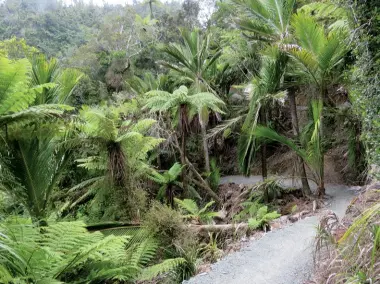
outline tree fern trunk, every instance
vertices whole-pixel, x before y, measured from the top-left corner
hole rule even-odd
[[[295,95],[294,90],[289,90],[288,96],[289,100],[290,110],[292,123],[292,127],[293,133],[295,137],[299,138],[300,135],[298,118],[297,113]],[[308,181],[306,171],[305,164],[301,157],[297,157],[297,161],[298,167],[300,171],[302,186],[302,190],[304,195],[309,196],[312,194]]]
[[[208,174],[210,171],[210,165],[209,152],[208,148],[207,133],[206,127],[204,123],[201,123],[201,131],[203,143],[204,158],[205,162],[205,170]]]
[[[180,124],[181,144],[181,163],[183,166],[186,165],[186,145],[187,125],[187,110],[185,105],[181,105],[180,108]],[[186,189],[186,183],[185,166],[182,170],[181,176],[184,189]]]

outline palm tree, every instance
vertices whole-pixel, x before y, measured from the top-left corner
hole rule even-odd
[[[48,210],[51,203],[51,196],[60,179],[69,159],[70,155],[65,149],[57,147],[59,139],[53,136],[57,136],[57,132],[50,134],[55,138],[47,137],[38,137],[36,133],[28,131],[28,136],[22,137],[9,138],[8,148],[11,152],[5,163],[1,164],[4,168],[2,170],[3,178],[1,184],[2,190],[4,190],[25,206],[34,221],[43,221],[47,216]],[[49,132],[49,129],[44,130]]]
[[[52,193],[58,182],[70,154],[64,149],[56,145],[68,135],[58,120],[46,122],[39,119],[46,117],[61,117],[65,111],[73,108],[66,105],[62,105],[60,100],[50,101],[44,100],[43,104],[39,104],[39,99],[45,97],[45,95],[53,90],[61,90],[61,94],[68,97],[73,86],[68,87],[61,82],[52,82],[52,80],[46,80],[40,83],[35,81],[33,77],[32,66],[26,59],[19,60],[12,62],[5,58],[0,58],[0,79],[1,83],[0,90],[0,99],[1,103],[0,118],[1,124],[5,126],[5,136],[3,148],[5,150],[1,155],[1,169],[2,175],[1,188],[17,198],[25,207],[34,220],[41,220],[46,217]]]
[[[243,30],[250,33],[249,37],[253,39],[264,43],[272,47],[277,46],[284,55],[280,56],[281,60],[285,60],[286,50],[291,47],[291,19],[295,9],[296,0],[290,0],[258,1],[244,0],[232,0],[232,7],[238,11],[239,18],[237,20],[239,27]],[[300,135],[299,126],[296,108],[295,95],[294,91],[289,91],[287,95],[289,99],[292,121],[293,134],[297,137]],[[311,193],[307,178],[305,166],[300,159],[299,164],[302,183],[304,194],[310,195]],[[277,62],[282,68],[286,68],[286,64],[282,64],[282,62]],[[282,80],[281,76],[276,79],[278,80]]]
[[[154,170],[153,170],[151,174],[148,175],[150,179],[156,182],[161,185],[161,186],[158,192],[157,197],[159,199],[163,199],[166,195],[166,198],[169,204],[173,207],[174,205],[174,196],[173,187],[175,186],[184,187],[181,183],[177,181],[182,171],[183,165],[182,167],[180,163],[175,163],[170,169],[161,174]]]
[[[320,189],[324,186],[324,170],[323,159],[322,140],[320,136],[321,118],[323,103],[319,100],[313,100],[311,105],[313,118],[312,122],[307,125],[304,132],[301,136],[303,136],[303,147],[300,147],[298,142],[281,135],[269,127],[262,126],[258,126],[254,128],[252,133],[256,138],[267,139],[281,143],[287,146],[292,150],[308,165],[312,172],[313,178],[317,185],[320,193]]]
[[[154,19],[153,8],[153,3],[161,4],[160,3],[160,1],[156,0],[145,0],[144,3],[144,4],[148,3],[149,4],[150,14],[150,18],[151,20]]]
[[[61,117],[65,111],[72,109],[68,106],[59,104],[49,104],[37,105],[34,103],[37,97],[46,90],[56,87],[56,84],[52,82],[45,82],[42,84],[32,84],[32,67],[30,63],[27,59],[22,59],[13,61],[8,59],[5,57],[0,57],[0,126],[5,126],[19,122],[29,122],[32,120],[37,120],[43,117]]]
[[[183,41],[183,45],[171,44],[166,46],[161,50],[173,59],[176,64],[169,62],[163,62],[164,66],[168,67],[179,75],[182,82],[191,85],[193,93],[208,92],[216,93],[210,85],[210,75],[215,63],[221,55],[221,51],[211,52],[210,43],[211,37],[210,35],[202,36],[199,30],[189,31],[186,29],[181,29],[181,33]],[[198,112],[201,128],[203,140],[203,145],[205,164],[205,170],[210,173],[210,162],[208,149],[207,132],[207,127],[209,114],[206,108],[202,111]]]
[[[329,104],[328,87],[338,81],[341,77],[336,71],[338,70],[346,53],[348,52],[345,28],[336,28],[326,31],[324,27],[318,23],[311,17],[301,13],[294,16],[292,22],[292,26],[294,30],[294,35],[297,41],[297,46],[289,50],[292,59],[294,64],[292,71],[295,78],[302,83],[314,86],[316,92],[315,97],[319,102],[320,105]],[[321,175],[321,181],[318,185],[318,196],[325,195],[324,179],[323,168]],[[320,125],[318,139],[323,139],[323,112],[321,109],[319,120]],[[321,166],[323,167],[323,162],[324,158],[321,154],[322,161]]]
[[[81,72],[75,69],[63,69],[56,58],[47,59],[44,55],[39,55],[32,59],[32,84],[36,86],[51,83],[55,83],[54,87],[48,89],[44,89],[36,98],[34,105],[61,103],[62,104],[69,104],[69,99],[83,76]]]
[[[260,120],[263,125],[267,125],[267,111],[272,103],[283,99],[286,93],[280,90],[280,83],[285,71],[284,65],[287,63],[287,56],[286,56],[276,48],[272,48],[272,50],[267,50],[267,55],[263,57],[262,67],[259,76],[255,77],[251,82],[252,92],[250,100],[249,111],[242,128],[242,134],[239,140],[238,155],[240,167],[244,173],[249,176],[252,160],[258,148],[261,147],[262,169],[263,180],[267,178],[266,153],[266,148],[265,141],[258,141],[252,133],[252,132],[257,126]]]
[[[146,94],[151,97],[148,100],[144,108],[149,109],[151,113],[159,112],[163,112],[171,114],[173,124],[178,128],[181,139],[181,165],[187,165],[186,150],[186,139],[189,132],[189,124],[195,114],[201,119],[202,115],[201,114],[203,110],[210,110],[219,113],[223,113],[220,107],[224,105],[224,102],[213,94],[209,92],[203,92],[190,95],[189,90],[186,86],[181,86],[172,93],[161,91],[151,91]],[[215,196],[214,191],[209,191],[210,196]],[[184,174],[182,180],[184,183]]]

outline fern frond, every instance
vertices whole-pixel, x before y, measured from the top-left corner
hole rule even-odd
[[[175,198],[174,200],[177,205],[183,210],[186,212],[188,212],[194,215],[198,213],[199,212],[199,208],[195,201],[190,199],[186,199],[182,200]]]
[[[167,259],[162,262],[162,263],[151,266],[142,270],[142,273],[138,276],[138,280],[142,281],[151,280],[161,274],[171,271],[175,270],[177,267],[186,262],[185,259],[181,258],[178,258],[174,259]]]

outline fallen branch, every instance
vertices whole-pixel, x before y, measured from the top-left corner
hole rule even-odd
[[[187,160],[187,161],[189,168],[195,175],[200,181],[194,180],[196,179],[190,178],[190,179],[193,183],[202,188],[206,191],[209,196],[213,198],[218,205],[221,205],[222,203],[221,199],[219,197],[208,185],[200,175],[195,169],[193,165]]]
[[[190,225],[188,226],[192,231],[193,229],[196,233],[209,232],[215,232],[220,233],[231,232],[233,233],[240,230],[248,230],[248,223],[240,223],[236,224],[231,224],[211,225]]]

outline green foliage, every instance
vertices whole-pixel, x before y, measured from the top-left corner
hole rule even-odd
[[[46,117],[55,117],[63,115],[65,110],[70,110],[71,108],[67,106],[54,104],[48,105],[39,105],[30,107],[34,102],[37,96],[47,88],[52,88],[56,85],[50,82],[45,84],[31,86],[31,65],[27,59],[23,59],[12,61],[4,57],[0,57],[0,105],[0,125],[18,122],[19,121],[28,121],[35,119]]]
[[[268,139],[275,141],[287,146],[303,159],[313,172],[313,178],[319,186],[323,182],[324,170],[323,158],[322,157],[324,152],[321,144],[322,140],[320,134],[322,106],[324,104],[320,101],[313,101],[312,104],[313,121],[310,128],[312,131],[308,137],[308,140],[304,144],[305,149],[299,147],[295,142],[288,138],[267,127],[259,126],[253,131],[253,135],[257,137]]]
[[[158,245],[155,241],[149,238],[137,244],[129,244],[130,237],[117,237],[112,235],[105,237],[99,232],[89,233],[82,222],[64,222],[52,224],[48,227],[35,227],[26,221],[20,224],[12,222],[1,224],[3,234],[0,238],[0,248],[2,252],[0,258],[0,265],[2,273],[0,279],[3,283],[28,283],[32,281],[38,283],[71,283],[72,279],[78,282],[95,283],[113,280],[125,281],[144,280],[151,279],[162,273],[172,270],[183,262],[183,259],[171,259],[159,264],[147,267],[148,263],[154,258]]]
[[[176,250],[177,248],[177,254],[186,261],[179,265],[175,272],[175,278],[176,282],[182,283],[185,280],[187,280],[196,275],[199,253],[199,248],[196,246],[192,246],[188,248],[185,249],[180,246],[177,245]]]
[[[169,189],[171,191],[173,186],[178,186],[182,188],[183,187],[182,183],[181,183],[177,181],[179,177],[182,172],[183,168],[180,163],[175,163],[170,169],[161,174],[154,170],[148,175],[149,178],[157,183],[161,185],[157,194],[157,198],[160,200],[163,200],[165,196],[170,197],[171,199],[172,192],[168,192]]]
[[[248,201],[241,203],[242,209],[240,212],[233,217],[234,220],[239,221],[247,220],[255,216],[256,216],[257,211],[264,205],[261,204],[259,199],[254,200],[256,201]]]
[[[238,150],[238,158],[241,171],[246,175],[250,175],[250,169],[257,151],[263,141],[258,141],[252,133],[259,122],[260,114],[261,112],[261,116],[265,115],[265,110],[277,102],[282,102],[286,93],[287,92],[279,91],[281,78],[283,77],[285,70],[285,66],[287,62],[287,58],[284,53],[275,48],[268,48],[267,55],[263,56],[263,63],[259,75],[252,80],[252,92],[250,95],[250,100],[249,109],[242,128],[242,132],[239,139]]]
[[[224,112],[219,108],[224,105],[223,101],[218,98],[213,94],[208,92],[204,93],[189,94],[189,90],[186,86],[182,86],[175,90],[172,94],[164,91],[151,91],[146,94],[151,97],[148,100],[144,108],[148,109],[152,112],[170,112],[173,116],[173,124],[176,125],[179,123],[180,113],[181,106],[188,106],[189,109],[187,115],[188,115],[187,119],[191,120],[194,114],[201,112],[204,107],[211,110],[220,113]]]
[[[151,205],[148,211],[144,217],[143,226],[147,228],[147,230],[159,240],[163,247],[171,247],[177,240],[185,237],[184,224],[181,214],[177,211],[167,206],[155,201]]]
[[[217,190],[220,183],[221,174],[220,173],[220,169],[218,166],[215,158],[212,158],[210,164],[211,168],[211,172],[208,178],[211,188],[215,191]]]
[[[377,222],[380,216],[380,204],[377,203],[368,208],[359,216],[355,220],[338,242],[338,252],[337,261],[341,261],[339,265],[339,273],[334,272],[330,277],[335,281],[343,281],[349,283],[358,283],[354,280],[364,279],[375,283],[380,280],[379,275],[379,268],[377,264],[380,256],[379,254],[380,232]]]
[[[266,206],[262,206],[257,210],[256,215],[255,217],[249,219],[248,221],[248,225],[251,229],[255,229],[262,228],[265,230],[269,226],[269,222],[281,216],[281,214],[278,214],[276,211],[268,212],[268,207]]]
[[[18,39],[15,37],[10,38],[12,39],[5,40],[0,42],[0,56],[2,56],[6,57],[10,59],[19,59],[26,58],[31,59],[31,58],[39,53],[38,49],[34,47],[27,45],[25,39]]]
[[[218,246],[218,234],[214,235],[215,234],[208,232],[209,238],[209,242],[200,246],[200,251],[204,259],[206,259],[213,263],[219,260],[223,254],[223,250],[219,249]]]
[[[216,202],[212,201],[206,204],[203,208],[199,209],[199,208],[195,201],[190,199],[188,199],[180,200],[176,198],[174,199],[175,203],[181,208],[181,210],[188,214],[183,215],[184,218],[194,220],[199,223],[210,223],[214,217],[220,216],[218,212],[216,212],[208,211],[208,209]]]
[[[68,86],[66,81],[53,82],[52,76],[42,81],[36,72],[35,66],[31,65],[27,59],[22,59],[11,61],[5,58],[0,58],[0,78],[1,82],[0,91],[0,100],[2,107],[0,111],[0,124],[7,124],[7,130],[2,141],[4,148],[1,171],[4,178],[1,181],[1,189],[6,191],[20,202],[28,209],[30,216],[36,219],[42,219],[47,216],[48,208],[51,204],[51,195],[58,183],[69,156],[66,148],[58,147],[59,142],[65,138],[70,128],[64,128],[59,120],[51,119],[47,123],[46,118],[61,118],[71,107],[61,104],[63,101],[45,100],[47,94],[54,89],[59,90],[64,97],[69,97],[71,88],[75,88],[76,81]]]
[[[210,44],[211,44],[211,35],[201,35],[201,31],[197,30],[190,31],[183,28],[181,31],[181,35],[184,43],[180,45],[173,43],[163,47],[162,51],[168,55],[175,63],[165,61],[164,65],[174,71],[180,76],[178,81],[192,85],[198,93],[206,90],[210,92],[213,90],[210,85],[210,70],[221,55],[221,51],[215,50],[217,51],[212,52]]]

